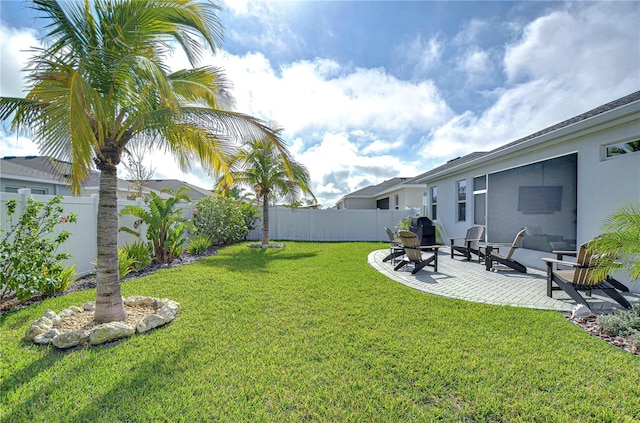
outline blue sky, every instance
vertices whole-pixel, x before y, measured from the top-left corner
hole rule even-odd
[[[223,49],[202,62],[223,67],[232,83],[238,110],[281,125],[292,152],[310,170],[313,190],[322,205],[329,208],[346,193],[398,176],[414,176],[454,158],[474,151],[488,150],[640,89],[640,2],[499,2],[283,1],[261,2],[232,1],[219,3],[223,8],[219,15],[225,28]],[[0,95],[22,95],[21,69],[29,55],[24,51],[37,43],[35,28],[40,26],[23,2],[1,1],[0,6]],[[176,178],[209,188],[214,180],[196,167],[188,176],[179,172],[171,158],[154,151],[146,156],[147,164],[156,168],[155,178]],[[0,155],[39,154],[32,142],[0,132]],[[169,63],[176,69],[187,66],[184,57],[176,53]]]

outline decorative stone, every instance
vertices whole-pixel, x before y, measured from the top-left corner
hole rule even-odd
[[[124,304],[128,306],[136,306],[153,307],[157,308],[158,300],[154,298],[150,297],[138,296],[133,296],[123,300]]]
[[[164,318],[157,314],[153,314],[146,316],[137,323],[136,329],[138,333],[143,333],[148,331],[152,329],[165,324],[166,322]]]
[[[178,310],[179,305],[176,301],[167,300],[163,307],[157,311],[157,314],[163,318],[166,323],[168,323],[175,319],[176,314]]]
[[[59,325],[61,321],[61,319],[59,315],[54,312],[54,311],[49,309],[45,311],[44,316],[45,317],[52,321],[52,326],[55,327]]]
[[[25,341],[32,342],[35,338],[35,337],[44,333],[48,330],[40,326],[35,325],[31,325],[25,334]]]
[[[90,331],[86,330],[78,330],[76,331],[62,333],[57,336],[53,338],[52,343],[55,346],[62,349],[68,348],[83,344],[87,342],[90,335]]]
[[[91,330],[79,330],[67,332],[60,332],[60,326],[63,319],[72,318],[77,315],[95,312],[95,301],[85,302],[82,307],[70,306],[57,314],[52,310],[47,310],[43,317],[33,322],[26,332],[25,341],[41,344],[51,344],[59,348],[68,348],[88,343],[96,345],[109,341],[131,336],[136,333],[143,333],[168,323],[175,319],[180,304],[167,298],[159,299],[151,297],[134,296],[123,300],[125,306],[150,308],[149,313],[156,312],[139,318],[137,322],[131,326],[121,322],[114,322],[96,326]]]
[[[112,322],[103,324],[97,326],[90,331],[89,342],[93,345],[97,345],[109,341],[131,336],[135,333],[135,328],[120,322]]]
[[[65,308],[67,309],[62,310],[59,315],[61,318],[65,318],[75,316],[77,313],[69,308]]]
[[[52,343],[53,339],[61,333],[56,329],[50,329],[45,332],[41,334],[36,336],[33,340],[35,343],[40,344],[47,344]]]

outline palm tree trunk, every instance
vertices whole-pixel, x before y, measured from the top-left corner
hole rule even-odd
[[[262,248],[267,248],[269,244],[269,226],[268,203],[268,194],[263,195],[263,223]]]
[[[117,243],[118,218],[117,211],[117,185],[116,166],[101,166],[97,227],[97,289],[95,319],[98,323],[103,323],[115,321],[124,321],[127,317],[121,295],[118,270]]]

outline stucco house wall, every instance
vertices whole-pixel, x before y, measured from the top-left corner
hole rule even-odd
[[[487,175],[571,154],[577,155],[576,213],[575,217],[576,241],[578,245],[591,239],[600,233],[603,221],[613,210],[627,203],[640,201],[640,151],[607,158],[605,153],[607,145],[640,140],[640,98],[636,100],[617,108],[579,121],[506,148],[499,148],[477,159],[426,176],[422,181],[427,184],[427,193],[432,186],[437,186],[438,197],[437,206],[437,220],[443,228],[447,237],[463,237],[468,227],[473,225],[474,206],[473,197],[473,177]],[[467,219],[463,222],[456,222],[456,180],[467,180]],[[545,266],[540,257],[554,256],[550,253],[521,249],[517,251],[516,259],[528,266],[541,269]],[[541,222],[552,232],[563,225],[554,221],[553,215],[540,215]],[[492,218],[487,219],[487,233],[496,232],[491,230]],[[425,209],[430,210],[429,198],[425,197]],[[517,220],[518,214],[513,212],[510,217]],[[635,289],[640,291],[640,284],[635,284]],[[489,241],[500,242],[505,240],[489,239]],[[490,204],[486,214],[492,213]],[[503,220],[498,225],[510,223]],[[518,181],[514,181],[514,187],[518,185]],[[491,185],[487,189],[490,196]]]

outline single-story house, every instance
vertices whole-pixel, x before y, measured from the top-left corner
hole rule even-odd
[[[70,163],[62,161],[46,156],[25,156],[21,157],[7,156],[0,160],[0,191],[17,193],[19,188],[30,188],[32,194],[72,196],[68,177],[70,173]],[[96,171],[90,171],[86,181],[82,182],[80,196],[87,197],[99,193],[99,181],[100,173]],[[137,190],[127,181],[118,178],[118,199],[129,199],[137,195]],[[152,189],[145,188],[143,192],[148,194]]]
[[[471,225],[485,225],[486,240],[490,242],[512,242],[517,232],[523,228],[528,229],[515,258],[525,265],[542,269],[545,265],[539,258],[552,256],[551,250],[571,249],[595,237],[601,232],[604,219],[613,211],[622,205],[640,201],[640,95],[639,91],[487,152],[478,152],[456,159],[416,177],[416,181],[427,185],[423,213],[436,221],[445,233],[443,238],[463,237]]]
[[[415,208],[420,209],[423,203],[424,183],[417,183],[413,177],[397,177],[385,181],[379,184],[369,186],[353,192],[342,197],[336,204],[336,209],[382,209],[386,210],[391,209],[402,210]]]

